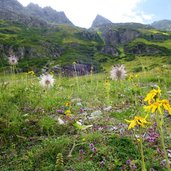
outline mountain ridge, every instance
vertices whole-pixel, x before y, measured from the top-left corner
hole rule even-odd
[[[27,18],[31,17],[37,20],[38,21],[39,19],[42,23],[43,19],[45,23],[54,24],[66,24],[73,25],[71,21],[67,18],[64,12],[58,12],[50,7],[41,8],[39,5],[32,3],[25,7],[20,3],[16,0],[0,0],[0,12],[4,11],[2,12],[8,11],[9,13],[7,18],[9,19],[10,13],[12,13],[11,16],[13,13],[18,14],[19,19],[20,18]],[[15,19],[14,17],[10,17],[13,19]],[[17,17],[15,14],[16,18],[18,18]],[[0,18],[2,18],[1,15]]]
[[[104,22],[95,22],[95,27],[88,29],[77,27],[69,23],[64,22],[59,24],[55,24],[46,20],[41,18],[42,14],[45,10],[48,14],[52,12],[56,14],[55,10],[48,7],[42,8],[32,3],[28,8],[34,8],[36,9],[31,11],[41,15],[34,18],[34,14],[30,15],[25,12],[25,15],[22,11],[24,8],[15,0],[0,0],[0,4],[7,3],[7,7],[3,9],[0,5],[0,57],[2,62],[2,66],[9,66],[7,60],[12,51],[20,60],[18,66],[20,71],[37,70],[50,63],[56,71],[59,69],[59,65],[68,73],[72,70],[73,72],[73,62],[75,62],[84,68],[91,68],[92,65],[95,71],[100,71],[103,66],[115,62],[120,59],[129,60],[133,60],[137,56],[151,56],[153,57],[162,55],[170,57],[171,53],[171,32],[166,32],[154,29],[152,26],[139,23],[113,23],[100,15],[100,17]]]

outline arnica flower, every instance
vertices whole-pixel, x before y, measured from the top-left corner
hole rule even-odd
[[[17,65],[18,63],[18,58],[14,55],[10,55],[12,56],[8,57],[8,61],[10,65]]]
[[[110,72],[110,76],[112,80],[120,80],[125,78],[126,76],[126,71],[124,65],[119,65],[112,67],[112,70]]]
[[[40,84],[42,87],[49,88],[53,86],[54,85],[54,81],[55,81],[52,75],[48,74],[44,74],[40,76]]]
[[[165,100],[161,100],[153,103],[148,106],[144,106],[145,111],[152,112],[153,113],[157,111],[158,110],[160,114],[163,114],[163,109],[169,112],[170,115],[171,113],[171,107],[168,100],[164,99]]]
[[[128,129],[129,130],[133,128],[138,125],[142,127],[145,127],[146,124],[151,124],[151,123],[146,121],[146,119],[148,115],[146,115],[145,118],[144,118],[140,116],[135,116],[133,120],[124,120],[129,123],[131,124],[129,126]]]
[[[159,99],[161,92],[160,87],[157,87],[157,89],[154,89],[149,92],[145,98],[144,101],[147,101],[149,105],[150,104],[152,103],[150,102],[157,101]]]

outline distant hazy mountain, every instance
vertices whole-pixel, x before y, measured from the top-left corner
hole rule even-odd
[[[161,21],[156,21],[151,24],[151,26],[157,29],[165,31],[171,31],[171,20],[159,20]]]
[[[24,7],[16,0],[0,0],[0,19],[4,19],[16,21],[23,21],[23,23],[27,23],[27,22],[31,17],[31,20],[35,20],[38,22],[40,19],[40,22],[50,23],[57,24],[68,24],[73,25],[69,19],[66,16],[64,12],[58,12],[49,7],[42,8],[37,5],[32,3],[27,6],[28,7]]]
[[[113,23],[111,21],[100,15],[97,15],[93,22],[91,27],[96,27],[104,24],[108,24]]]

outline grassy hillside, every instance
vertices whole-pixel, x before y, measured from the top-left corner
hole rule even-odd
[[[0,76],[0,88],[1,86],[0,101],[1,106],[0,111],[0,170],[4,171],[11,170],[15,171],[34,170],[46,170],[50,171],[59,170],[71,170],[78,171],[82,170],[86,171],[95,170],[101,171],[114,170],[119,171],[124,169],[129,171],[133,167],[137,170],[141,170],[141,157],[139,149],[139,142],[128,128],[128,124],[124,119],[130,120],[137,115],[144,117],[146,114],[142,108],[145,104],[144,99],[147,93],[156,85],[161,87],[162,98],[171,100],[169,93],[171,89],[171,80],[169,76],[171,74],[170,65],[167,65],[168,59],[164,57],[156,57],[154,62],[153,57],[138,57],[134,60],[128,63],[123,59],[117,63],[125,63],[127,74],[126,80],[116,81],[110,79],[109,70],[109,65],[105,66],[108,72],[101,74],[96,74],[79,77],[68,78],[59,76],[55,78],[55,85],[50,89],[45,89],[40,86],[38,76],[26,73],[20,74],[8,74],[2,73]],[[163,163],[164,157],[161,151],[162,149],[159,136],[155,138],[154,142],[151,142],[146,139],[152,129],[158,136],[158,131],[155,127],[154,115],[149,115],[147,119],[152,123],[142,130],[146,135],[143,141],[145,160],[147,170],[153,169],[166,171],[167,169]],[[171,140],[169,135],[171,118],[165,110],[164,128],[166,148],[171,149],[170,144]],[[87,129],[81,129],[75,124],[77,121],[81,122],[84,126],[88,125]],[[142,135],[138,131],[138,126],[134,129],[137,137]],[[61,111],[66,112],[69,108],[71,115],[67,115]],[[65,123],[60,125],[58,118],[62,119]],[[97,118],[90,118],[95,115]]]
[[[0,54],[1,58],[0,65],[2,72],[2,67],[9,69],[7,58],[11,51],[19,57],[20,61],[18,67],[20,71],[39,70],[51,62],[52,66],[58,65],[62,66],[70,65],[75,61],[79,63],[90,64],[99,71],[106,66],[111,66],[119,60],[123,58],[127,60],[133,60],[136,55],[141,56],[161,56],[167,56],[166,59],[168,59],[171,54],[171,32],[164,32],[149,28],[145,28],[142,26],[137,27],[137,28],[130,24],[128,29],[123,26],[121,28],[112,26],[108,29],[115,33],[116,32],[120,32],[123,40],[125,39],[126,43],[119,43],[115,44],[115,40],[117,37],[112,38],[110,44],[106,44],[105,40],[107,40],[104,36],[106,31],[103,27],[92,30],[88,30],[72,26],[65,25],[61,25],[45,27],[41,28],[37,27],[27,27],[19,23],[12,23],[8,21],[0,20]],[[112,55],[109,50],[104,50],[107,52],[102,54],[102,48],[107,47],[105,46],[110,46],[111,50],[116,49],[119,53],[116,55]],[[132,40],[126,40],[134,31],[138,36]],[[112,36],[114,36],[112,32]]]
[[[50,28],[38,28],[26,27],[20,24],[12,24],[9,22],[0,20],[0,38],[2,47],[1,48],[1,58],[9,55],[11,49],[17,55],[22,58],[19,66],[25,68],[29,65],[35,67],[40,67],[42,62],[44,61],[44,66],[48,60],[53,61],[58,64],[65,65],[69,63],[70,64],[78,60],[90,63],[93,65],[94,61],[92,59],[97,47],[104,43],[99,36],[95,33],[89,34],[87,38],[87,33],[84,29],[71,26],[65,25],[54,26]],[[35,61],[34,57],[37,58],[36,61],[40,61],[40,64],[37,65],[37,63],[30,65],[30,63],[26,64],[29,59]],[[7,65],[7,62],[2,61],[4,62],[0,65]],[[23,57],[20,53],[24,53]],[[46,60],[42,59],[46,57]],[[83,32],[83,37],[82,35]]]

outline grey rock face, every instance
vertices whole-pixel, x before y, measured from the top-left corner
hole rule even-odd
[[[166,48],[157,46],[158,45],[149,45],[142,43],[138,43],[132,46],[125,46],[124,50],[125,50],[126,53],[131,54],[135,54],[139,55],[137,54],[146,55],[155,55],[162,54],[164,55],[169,52],[168,51]]]
[[[63,73],[66,75],[74,76],[77,75],[85,75],[90,73],[91,67],[90,65],[86,64],[75,64],[75,66],[73,65],[67,65],[63,67]]]
[[[105,31],[102,35],[104,38],[106,45],[112,45],[114,46],[119,44],[123,44],[127,43],[140,36],[140,33],[137,31],[130,29],[119,29],[117,30],[113,30]]]
[[[0,9],[0,19],[8,20],[12,22],[13,23],[20,23],[26,26],[31,27],[46,27],[49,25],[46,22],[40,19],[35,18],[31,16],[23,15],[25,14],[18,13],[14,11],[4,10],[6,9]]]
[[[108,55],[114,56],[118,57],[116,56],[119,56],[119,50],[118,52],[117,48],[110,46],[105,46],[101,49],[101,53]]]
[[[77,37],[82,39],[85,40],[95,41],[102,42],[102,40],[99,35],[95,32],[91,31],[88,31],[84,30],[84,31],[77,33],[76,34]]]

